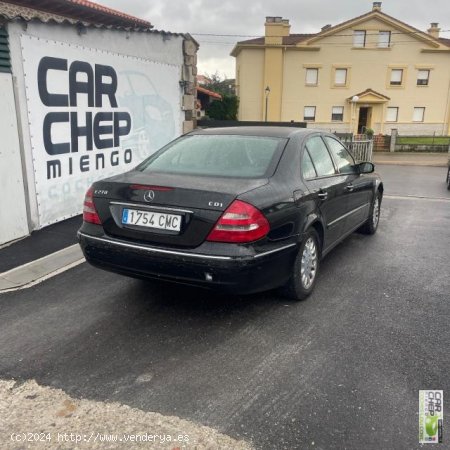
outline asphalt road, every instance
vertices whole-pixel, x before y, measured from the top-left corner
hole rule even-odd
[[[450,201],[437,198],[450,198],[444,184],[445,168],[388,166],[378,166],[386,184],[380,227],[375,237],[354,234],[324,259],[316,290],[306,302],[288,302],[274,292],[248,297],[227,297],[201,290],[139,281],[100,271],[84,264],[28,290],[0,296],[0,379],[36,380],[40,384],[60,388],[72,396],[104,401],[116,401],[144,410],[174,415],[210,426],[234,437],[246,439],[259,449],[418,449],[418,389],[444,389],[444,405],[450,396],[450,274]],[[444,442],[450,442],[448,420],[444,419]]]

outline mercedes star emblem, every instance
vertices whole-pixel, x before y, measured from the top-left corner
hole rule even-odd
[[[155,195],[154,191],[150,190],[148,191],[146,191],[144,195],[144,200],[148,202],[154,201]]]

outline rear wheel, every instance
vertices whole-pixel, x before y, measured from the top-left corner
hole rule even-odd
[[[360,229],[360,231],[366,234],[373,235],[377,230],[379,222],[380,215],[381,201],[381,192],[377,191],[371,208],[369,216],[367,220]]]
[[[313,290],[316,282],[319,268],[320,258],[320,241],[315,229],[309,229],[306,233],[301,245],[292,269],[291,276],[284,288],[284,294],[289,298],[296,300],[302,300],[309,296]]]
[[[450,190],[450,168],[448,169],[447,178],[447,189]]]

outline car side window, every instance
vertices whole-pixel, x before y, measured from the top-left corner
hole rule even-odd
[[[340,142],[333,138],[328,136],[323,136],[337,164],[340,173],[355,173],[355,169],[354,167],[355,163],[353,158],[348,151]]]
[[[314,136],[308,140],[306,144],[306,148],[308,151],[315,168],[318,176],[326,176],[335,174],[335,170],[332,159],[330,155],[324,142],[320,136]]]
[[[310,156],[306,148],[304,149],[301,166],[303,178],[306,179],[312,179],[318,176],[317,175],[317,174],[313,164]]]

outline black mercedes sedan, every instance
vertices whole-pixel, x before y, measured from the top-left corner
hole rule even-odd
[[[85,195],[83,224],[78,233],[79,241],[87,261],[96,267],[126,275],[143,278],[153,278],[217,289],[226,292],[244,294],[282,287],[287,297],[302,300],[310,294],[316,283],[321,258],[346,237],[358,229],[368,234],[374,234],[378,226],[383,189],[383,184],[370,162],[356,162],[341,142],[332,134],[311,130],[283,127],[235,127],[228,128],[196,130],[173,141],[151,156],[131,171],[94,183]]]

